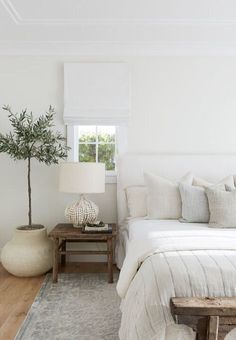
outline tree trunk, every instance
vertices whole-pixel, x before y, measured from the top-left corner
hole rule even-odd
[[[29,224],[31,227],[32,223],[32,217],[31,200],[31,160],[29,156],[28,161],[28,193],[29,207],[28,216]]]

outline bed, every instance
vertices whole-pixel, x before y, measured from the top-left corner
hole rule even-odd
[[[118,265],[121,269],[120,277],[117,286],[118,293],[122,299],[121,307],[122,317],[119,335],[121,340],[145,339],[186,340],[195,339],[195,333],[187,326],[175,324],[169,308],[170,297],[177,296],[236,296],[236,229],[210,229],[207,224],[189,223],[181,223],[176,220],[147,220],[146,218],[128,219],[128,212],[124,188],[133,185],[143,185],[143,172],[148,171],[172,179],[177,179],[190,170],[209,181],[216,182],[227,175],[236,173],[236,156],[198,155],[145,155],[127,154],[119,159],[118,166],[118,179],[117,188],[119,231],[119,236],[116,257]],[[230,334],[227,339],[235,339],[235,334],[233,338]]]

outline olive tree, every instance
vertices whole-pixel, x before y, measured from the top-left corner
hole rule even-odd
[[[33,118],[32,112],[28,112],[26,108],[19,113],[13,113],[9,106],[4,106],[3,109],[8,113],[8,117],[12,127],[12,131],[4,135],[5,134],[0,133],[0,153],[6,153],[15,160],[23,160],[27,161],[27,172],[28,194],[28,221],[29,227],[32,227],[31,187],[31,161],[33,158],[46,165],[57,164],[60,159],[65,159],[67,156],[67,152],[69,148],[65,145],[65,139],[59,131],[54,132],[52,129],[53,125],[53,119],[55,112],[51,105],[47,112],[36,119]]]

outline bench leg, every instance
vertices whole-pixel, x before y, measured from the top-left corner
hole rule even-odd
[[[218,338],[219,319],[219,316],[209,316],[208,327],[207,336],[207,340],[217,340]]]

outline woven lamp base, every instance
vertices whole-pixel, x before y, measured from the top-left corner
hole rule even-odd
[[[67,207],[65,211],[65,215],[69,222],[73,224],[74,227],[78,228],[82,226],[87,223],[93,223],[97,221],[99,210],[98,206],[93,202],[92,201],[87,199],[84,195],[81,195],[79,201],[74,202],[68,206]]]

